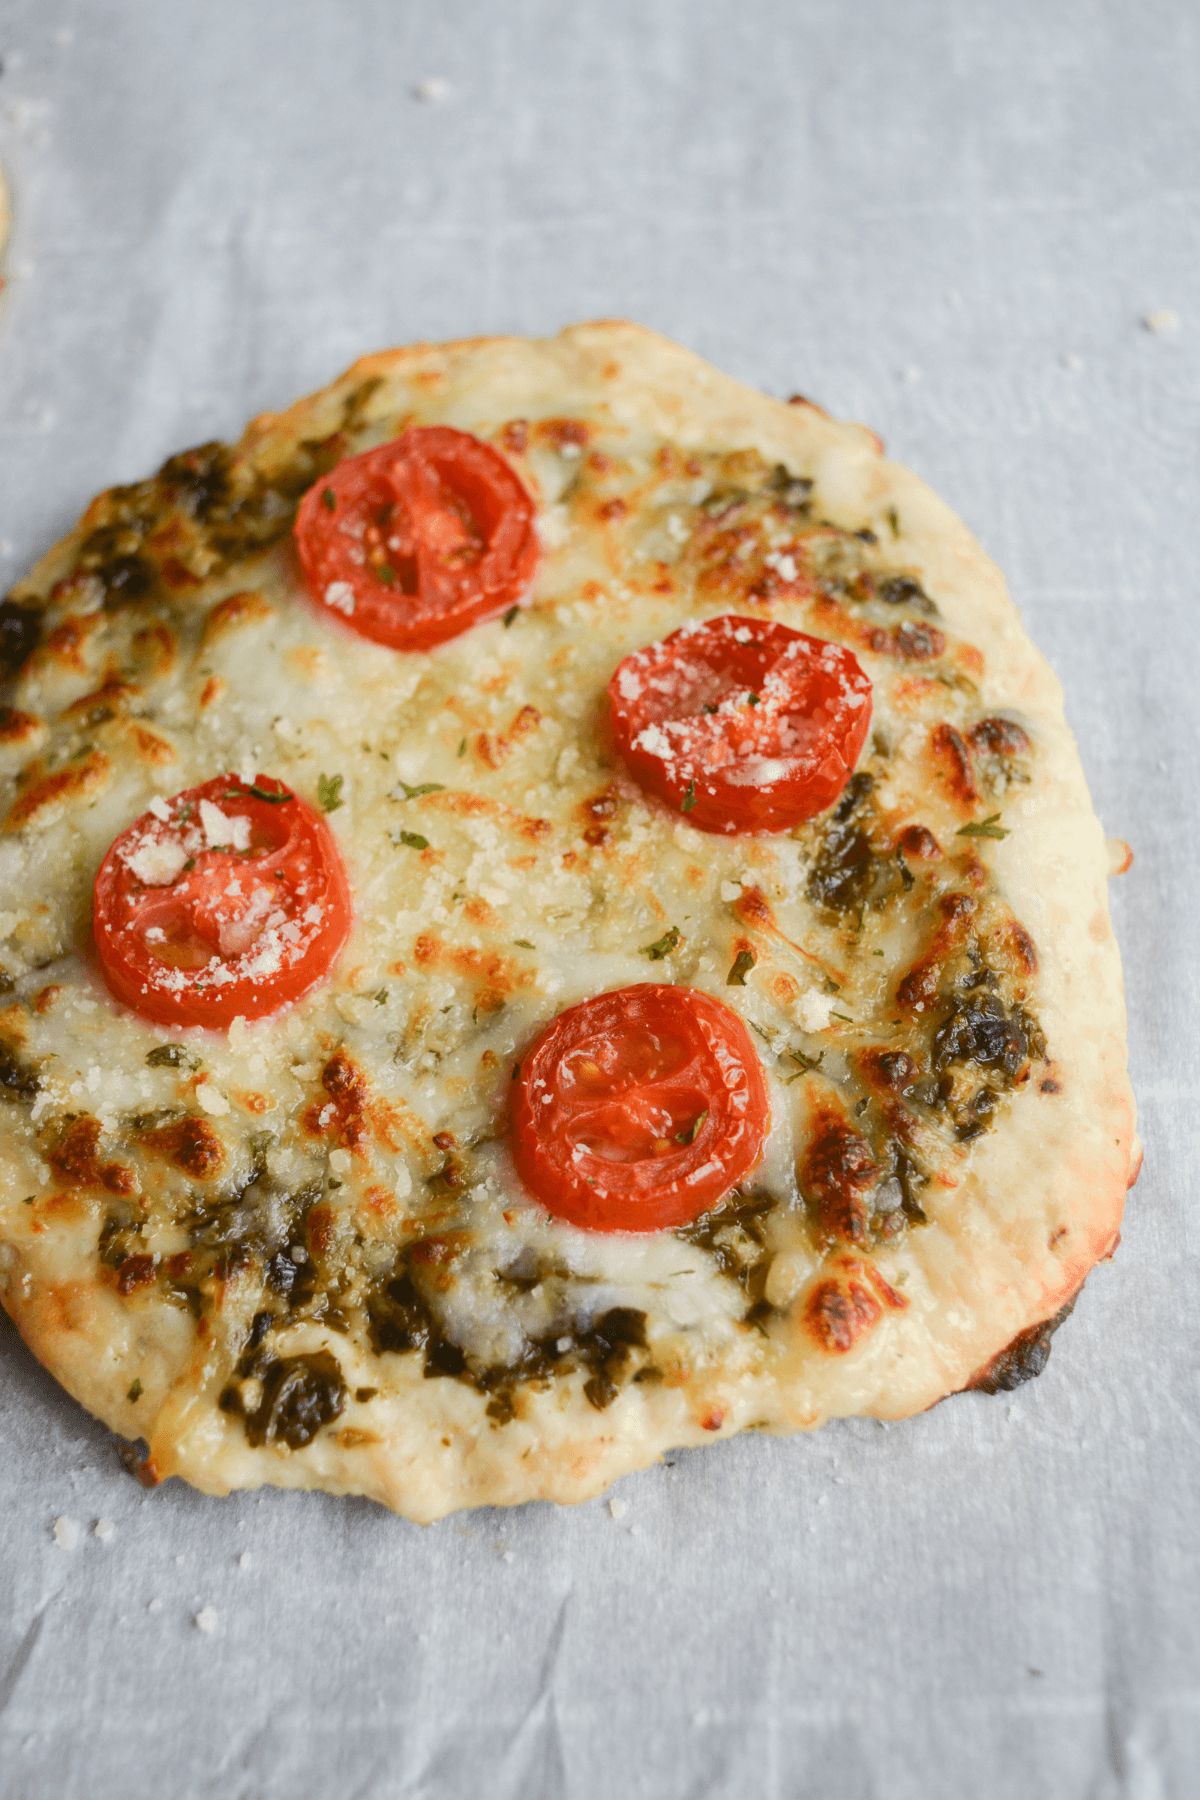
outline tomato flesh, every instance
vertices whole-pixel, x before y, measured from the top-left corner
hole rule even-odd
[[[651,1232],[687,1223],[716,1203],[757,1165],[770,1121],[770,1105],[761,1064],[744,1024],[730,1008],[703,991],[660,984],[642,984],[592,997],[556,1016],[522,1059],[512,1095],[512,1143],[517,1170],[526,1187],[552,1214],[580,1227],[601,1231]]]
[[[345,460],[307,492],[300,506],[295,529],[298,554],[313,598],[364,636],[396,649],[425,650],[523,601],[533,581],[538,555],[533,502],[513,469],[495,449],[468,433],[442,426],[411,428],[394,441]]]
[[[841,793],[865,742],[871,719],[871,682],[849,649],[773,621],[726,615],[683,628],[622,660],[609,684],[613,729],[623,757],[639,784],[701,829],[714,833],[779,832],[826,810]]]
[[[346,872],[329,828],[303,801],[275,779],[260,774],[251,785],[232,775],[189,789],[141,816],[111,844],[95,880],[93,918],[95,941],[104,978],[115,998],[145,1017],[161,1024],[225,1028],[237,1017],[258,1019],[299,998],[327,976],[351,931],[352,909]]]

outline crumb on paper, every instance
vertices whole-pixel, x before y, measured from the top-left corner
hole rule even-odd
[[[194,1624],[199,1631],[206,1635],[213,1635],[217,1630],[219,1622],[219,1615],[211,1606],[206,1606],[194,1615]]]
[[[628,1509],[627,1501],[615,1496],[608,1500],[608,1509],[613,1520],[620,1520],[626,1513]]]
[[[94,1536],[103,1543],[107,1544],[112,1540],[116,1533],[117,1528],[115,1523],[111,1518],[103,1517],[98,1519],[94,1527]]]
[[[239,1568],[243,1570],[250,1569],[252,1562],[252,1557],[250,1551],[243,1551],[237,1559]]]
[[[1073,373],[1082,372],[1085,366],[1084,359],[1076,353],[1071,351],[1062,351],[1059,356],[1059,362],[1063,369]]]
[[[1163,308],[1145,315],[1141,322],[1144,329],[1153,334],[1160,335],[1170,334],[1179,329],[1180,323],[1179,315],[1173,309]]]
[[[163,1606],[163,1602],[161,1598],[156,1596],[149,1601],[146,1609],[148,1613],[155,1614],[161,1611]]]
[[[68,1551],[75,1549],[79,1539],[80,1529],[77,1521],[63,1514],[56,1519],[53,1529],[53,1540],[59,1548]]]
[[[414,88],[414,95],[419,101],[436,104],[447,99],[451,92],[451,84],[442,76],[430,75],[419,81]]]
[[[515,1554],[510,1548],[502,1553],[501,1560],[507,1563],[512,1563],[515,1559]]]

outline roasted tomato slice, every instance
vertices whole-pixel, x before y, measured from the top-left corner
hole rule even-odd
[[[365,636],[396,649],[425,650],[522,602],[532,584],[538,553],[533,502],[513,469],[496,450],[468,433],[446,427],[413,427],[393,441],[344,461],[306,493],[295,526],[298,553],[313,597]]]
[[[864,744],[871,719],[871,682],[849,649],[771,621],[727,615],[684,627],[622,660],[609,685],[614,731],[623,756],[638,782],[698,827],[713,833],[777,832],[825,811],[842,791]]]
[[[660,984],[645,984],[597,995],[558,1014],[521,1060],[513,1097],[512,1140],[517,1170],[528,1189],[550,1212],[580,1227],[603,1231],[647,1232],[683,1225],[713,1205],[750,1172],[759,1159],[771,1116],[764,1073],[745,1026],[732,1010],[705,992]]]
[[[348,879],[330,829],[311,808],[277,780],[260,774],[252,784],[224,775],[153,806],[113,842],[97,874],[94,895],[94,934],[104,978],[116,998],[146,1018],[168,1025],[225,1028],[238,1016],[255,1020],[298,998],[326,977],[351,932],[352,912]]]

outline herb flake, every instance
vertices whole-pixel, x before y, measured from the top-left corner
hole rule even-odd
[[[402,781],[398,784],[403,791],[403,799],[409,800],[445,790],[444,785],[433,781],[412,786]],[[391,798],[396,799],[400,796],[392,794]]]
[[[823,1061],[824,1051],[819,1052],[816,1058],[809,1057],[802,1051],[790,1051],[786,1053],[790,1060],[799,1065],[794,1073],[783,1078],[784,1085],[789,1085],[804,1074],[819,1069]]]
[[[155,1047],[148,1052],[145,1059],[147,1066],[154,1068],[163,1067],[185,1068],[193,1071],[201,1067],[201,1059],[183,1046],[177,1043],[165,1043]]]
[[[646,955],[651,961],[664,959],[674,951],[680,943],[682,935],[677,927],[671,926],[664,935],[653,944],[641,948],[639,954]]]
[[[429,842],[422,834],[402,830],[399,835],[399,840],[400,845],[422,851],[429,848]]]
[[[519,614],[520,608],[518,605],[514,605],[504,613],[502,623],[506,629],[510,627]]]
[[[344,804],[341,795],[344,779],[341,774],[327,775],[321,772],[318,782],[318,801],[324,813],[329,814]]]
[[[332,512],[336,509],[337,499],[335,491],[331,487],[327,487],[323,490],[322,497],[322,501],[328,511]]]
[[[706,1109],[699,1114],[691,1126],[676,1134],[676,1142],[686,1145],[694,1143],[708,1117],[708,1110]]]
[[[956,835],[971,838],[985,838],[1002,840],[1009,835],[1009,831],[999,825],[1000,813],[996,812],[981,821],[972,821],[957,830]]]
[[[757,957],[752,950],[745,949],[738,952],[727,977],[726,985],[735,985],[744,987],[747,975],[756,965]]]
[[[686,813],[694,809],[697,802],[694,778],[690,783],[681,803],[681,810]]]

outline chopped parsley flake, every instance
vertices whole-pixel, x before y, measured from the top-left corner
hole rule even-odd
[[[249,795],[267,802],[277,804],[285,802],[293,798],[291,792],[285,788],[273,790],[247,783],[241,791],[233,790],[226,793],[221,797],[227,800],[242,799]]]
[[[376,992],[373,997],[376,1004],[381,1006],[387,1003],[388,995],[388,988],[385,986]]]
[[[148,1052],[145,1059],[148,1067],[182,1067],[193,1071],[201,1067],[201,1059],[183,1046],[177,1043],[166,1043],[157,1046]]]
[[[503,624],[505,628],[509,628],[517,617],[520,610],[519,605],[513,605],[503,616]]]
[[[402,830],[399,835],[399,844],[422,851],[429,848],[429,842],[422,834]]]
[[[690,1144],[694,1142],[708,1117],[707,1109],[698,1115],[691,1126],[676,1134],[676,1142],[683,1144]]]
[[[677,927],[672,926],[661,938],[651,945],[643,947],[639,952],[652,960],[662,960],[674,951],[680,942],[682,934]]]
[[[745,986],[746,975],[755,967],[757,959],[755,953],[751,950],[741,950],[737,954],[727,977],[726,985]]]
[[[534,944],[527,940],[514,940],[514,946],[529,950],[535,950]]]
[[[684,812],[689,812],[695,807],[696,803],[695,781],[693,779],[690,783],[681,804],[681,810]]]
[[[127,1391],[127,1399],[132,1403],[136,1403],[140,1398],[144,1390],[140,1379],[135,1379]]]
[[[327,775],[323,773],[319,775],[318,788],[318,797],[321,808],[327,815],[344,804],[341,795],[344,779],[341,774]]]
[[[431,782],[415,785],[410,785],[402,781],[398,784],[403,791],[403,799],[409,800],[429,794],[444,791],[444,784]],[[399,798],[393,794],[391,798]]]
[[[322,497],[322,502],[329,511],[333,512],[336,508],[337,501],[335,491],[328,487],[323,490]]]
[[[824,1051],[820,1052],[816,1058],[812,1058],[799,1051],[791,1051],[787,1052],[789,1059],[798,1065],[795,1073],[784,1078],[784,1085],[789,1085],[805,1073],[813,1071],[820,1067],[823,1061]]]
[[[980,822],[971,822],[958,829],[956,835],[974,838],[978,837],[1002,840],[1010,834],[998,824],[1001,815],[997,812]]]

